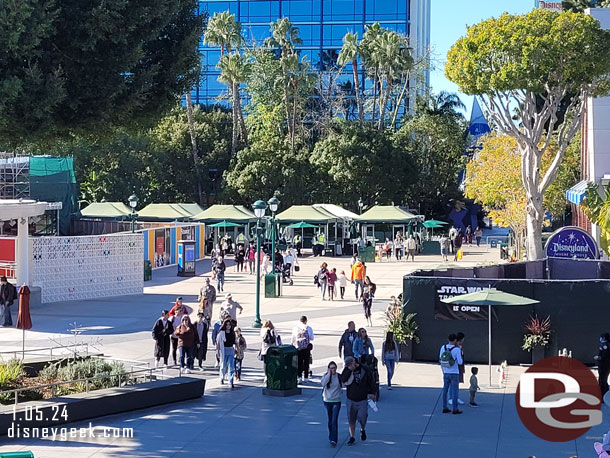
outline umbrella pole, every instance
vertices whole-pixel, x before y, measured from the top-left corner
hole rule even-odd
[[[22,329],[22,362],[24,361],[25,345],[25,329],[26,328]]]
[[[488,308],[488,358],[489,380],[489,386],[491,387],[492,383],[491,366],[492,351],[491,342],[492,335],[491,326],[492,323],[491,318],[491,305],[489,305]]]

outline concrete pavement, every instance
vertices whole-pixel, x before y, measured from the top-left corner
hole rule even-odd
[[[253,275],[233,273],[233,266],[228,269],[225,290],[244,306],[244,312],[238,319],[249,346],[244,364],[244,381],[233,390],[220,384],[215,371],[210,366],[202,375],[209,378],[204,399],[92,420],[93,425],[134,427],[134,439],[100,438],[93,442],[61,442],[0,438],[0,452],[26,449],[34,451],[36,457],[123,457],[238,456],[267,457],[271,454],[294,457],[322,457],[395,456],[419,458],[446,456],[487,458],[595,456],[592,447],[593,437],[601,437],[605,425],[593,429],[585,438],[565,443],[554,444],[537,439],[523,427],[516,412],[514,394],[521,368],[510,366],[508,384],[504,389],[484,390],[478,395],[479,409],[465,407],[462,416],[445,415],[440,412],[440,370],[437,364],[400,363],[397,369],[392,392],[385,389],[385,369],[380,367],[382,387],[379,413],[369,413],[368,440],[351,447],[346,445],[347,435],[345,404],[340,415],[340,442],[334,450],[328,444],[325,414],[317,381],[331,359],[338,362],[337,340],[350,319],[359,327],[365,323],[361,305],[353,299],[353,291],[348,283],[345,301],[323,302],[313,284],[313,276],[322,260],[348,273],[349,258],[308,258],[300,261],[301,270],[295,277],[295,285],[284,289],[283,298],[261,300],[261,318],[273,320],[286,343],[299,316],[305,313],[316,335],[314,343],[314,381],[304,387],[302,395],[285,399],[261,396],[262,369],[256,357],[260,344],[257,330],[251,328],[255,313],[254,300],[255,283]],[[196,308],[196,296],[202,283],[201,277],[182,279],[175,276],[175,267],[155,271],[143,295],[90,301],[49,304],[33,310],[33,331],[27,333],[29,347],[50,346],[50,339],[71,342],[73,337],[66,331],[72,321],[87,329],[78,339],[91,342],[107,355],[117,358],[152,361],[152,343],[150,330],[161,309],[169,307],[177,295],[183,296],[187,305]],[[373,328],[368,330],[379,353],[383,334],[383,315],[389,296],[401,293],[403,275],[415,269],[443,264],[439,256],[419,256],[415,262],[369,264],[368,273],[379,286],[373,308]],[[461,265],[497,261],[499,252],[467,247]],[[2,350],[21,348],[21,331],[1,329],[0,336]],[[487,367],[480,365],[479,380],[481,387],[487,379]],[[208,260],[197,265],[203,271],[209,270]],[[488,344],[484,342],[466,341],[468,346]],[[213,362],[213,354],[210,350],[207,363]],[[220,299],[215,306],[215,316],[220,307]],[[439,336],[439,347],[446,337]]]

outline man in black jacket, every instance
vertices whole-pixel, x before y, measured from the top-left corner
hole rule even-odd
[[[355,436],[356,420],[361,424],[361,440],[365,441],[367,436],[365,430],[368,414],[368,398],[375,400],[375,386],[371,372],[366,366],[360,364],[353,357],[349,356],[345,358],[345,368],[341,375],[342,384],[346,386],[347,404],[347,412],[349,427],[350,438],[347,445],[353,445],[355,442],[354,434]]]
[[[17,292],[16,288],[12,284],[8,282],[7,277],[3,276],[0,279],[0,315],[3,319],[3,327],[13,327],[12,318],[10,310],[10,307],[14,302],[17,297]]]
[[[155,367],[158,367],[160,359],[163,358],[165,368],[167,366],[170,347],[170,337],[174,331],[173,325],[169,318],[169,310],[163,310],[161,316],[154,325],[152,332],[152,336],[155,341],[155,348],[154,352],[155,362]]]
[[[609,390],[608,379],[610,372],[610,333],[602,333],[600,337],[599,353],[593,358],[597,361],[599,378],[599,384],[602,396]]]
[[[355,328],[355,324],[352,320],[348,324],[348,329],[346,329],[341,338],[339,344],[338,349],[339,353],[339,357],[342,357],[342,349],[343,351],[343,357],[354,356],[353,349],[353,343],[357,336],[357,332]]]

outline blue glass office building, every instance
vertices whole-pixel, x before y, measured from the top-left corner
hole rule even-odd
[[[425,52],[429,46],[430,0],[240,0],[224,1],[208,0],[199,2],[199,13],[209,12],[210,18],[214,13],[229,10],[242,25],[242,34],[248,43],[256,42],[261,44],[270,34],[270,23],[281,17],[289,17],[291,21],[299,30],[303,43],[298,49],[302,55],[308,55],[314,69],[321,69],[321,57],[326,53],[339,52],[342,45],[342,38],[348,32],[357,32],[361,38],[367,24],[378,22],[384,27],[410,36],[411,44],[418,54]],[[200,49],[203,65],[203,75],[200,85],[192,91],[192,102],[202,104],[214,104],[227,87],[217,81],[218,72],[215,67],[220,57],[219,48],[208,47],[202,44]],[[346,80],[351,74],[351,68],[346,68]],[[426,83],[430,83],[426,74]]]

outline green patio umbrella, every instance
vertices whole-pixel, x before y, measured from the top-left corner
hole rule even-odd
[[[423,226],[427,228],[438,228],[448,224],[448,223],[442,221],[431,219],[432,220],[425,221],[423,222]]]
[[[288,225],[287,228],[296,229],[313,228],[317,228],[318,226],[307,223],[303,221],[299,222],[301,223],[296,223]]]
[[[491,307],[502,306],[521,306],[539,303],[539,301],[525,297],[505,292],[490,287],[473,293],[465,294],[442,300],[443,303],[451,304],[488,306],[488,355],[489,377],[489,385],[491,388],[491,356],[492,352],[491,341],[492,336],[491,327]]]
[[[209,225],[207,226],[210,227],[216,228],[220,228],[239,227],[244,225],[231,222],[223,221],[221,222]]]

